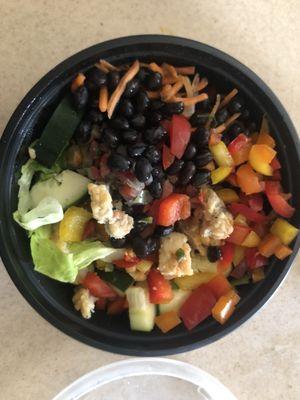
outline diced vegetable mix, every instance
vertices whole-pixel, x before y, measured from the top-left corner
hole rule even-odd
[[[130,65],[114,66],[103,59],[85,73],[80,72],[71,83],[70,92],[59,104],[38,140],[29,147],[30,159],[22,168],[19,184],[19,205],[13,219],[30,232],[30,244],[35,270],[57,280],[76,285],[73,303],[84,318],[89,318],[95,310],[105,312],[113,318],[127,311],[131,329],[148,332],[156,326],[165,334],[182,323],[189,331],[211,316],[220,324],[225,324],[239,304],[238,286],[261,282],[265,277],[269,258],[274,256],[283,261],[292,254],[291,245],[299,230],[284,218],[291,218],[295,210],[289,202],[293,195],[284,192],[281,183],[281,167],[274,139],[264,115],[260,129],[254,128],[250,113],[236,88],[227,94],[218,94],[216,88],[192,66],[184,67],[135,61]]]

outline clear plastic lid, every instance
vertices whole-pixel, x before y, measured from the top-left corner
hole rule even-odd
[[[237,400],[235,396],[223,385],[216,379],[209,374],[189,364],[174,360],[157,358],[146,358],[144,359],[131,359],[111,364],[93,371],[85,375],[73,383],[57,395],[53,400],[122,400],[135,400],[138,398],[145,400],[166,400],[170,399],[175,400]]]

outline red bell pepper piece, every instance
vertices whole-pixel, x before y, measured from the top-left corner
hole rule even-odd
[[[116,315],[120,314],[128,308],[128,303],[126,297],[121,297],[119,298],[118,298],[109,303],[107,307],[107,314],[110,315]]]
[[[164,144],[163,146],[162,153],[162,162],[164,170],[166,170],[174,161],[175,157],[171,152],[169,148],[169,147]]]
[[[281,190],[281,186],[279,182],[272,181],[268,181],[266,182],[265,183],[265,192],[268,199],[274,211],[278,214],[286,218],[290,218],[294,213],[295,209],[287,202],[283,195],[284,195]]]
[[[88,273],[82,282],[82,285],[89,290],[92,295],[99,298],[115,298],[116,296],[116,292],[105,282],[97,275],[94,273]]]
[[[240,214],[244,215],[248,221],[252,222],[261,223],[268,221],[268,217],[257,212],[245,205],[240,203],[231,203],[229,206],[229,210],[235,215]]]
[[[160,202],[159,206],[157,222],[158,225],[167,226],[173,225],[176,221],[186,219],[190,216],[191,212],[191,206],[189,197],[183,194],[173,193],[167,197]]]
[[[272,166],[273,171],[275,171],[281,169],[281,165],[277,157],[275,156],[272,160],[270,164],[271,168]]]
[[[187,118],[182,115],[173,115],[171,120],[170,129],[170,147],[171,153],[179,159],[181,159],[183,155],[190,140],[191,134],[191,126]]]
[[[230,236],[226,240],[227,242],[238,245],[241,245],[252,229],[247,226],[235,224],[234,227],[234,229]]]
[[[229,151],[232,155],[238,152],[243,149],[248,142],[249,142],[249,138],[245,135],[243,134],[239,134],[234,140],[229,143],[227,147]]]
[[[257,248],[247,248],[245,252],[245,258],[248,269],[252,270],[266,265],[268,264],[268,258],[265,257],[260,254]]]
[[[218,275],[213,278],[213,279],[209,281],[206,285],[213,293],[217,299],[229,292],[232,288],[228,280],[222,275]]]
[[[151,303],[156,304],[162,304],[167,303],[171,301],[173,297],[173,293],[171,285],[169,281],[165,279],[163,275],[156,269],[151,269],[147,276],[147,280],[149,291],[149,298]]]
[[[222,270],[226,268],[232,263],[234,254],[234,246],[233,244],[229,242],[225,242],[225,244],[220,248],[222,255],[221,259],[218,264]]]
[[[119,192],[121,195],[126,201],[134,199],[138,196],[139,192],[134,188],[126,184],[119,187]]]
[[[201,286],[191,293],[180,309],[179,314],[183,321],[187,329],[190,330],[197,326],[200,323],[211,315],[212,309],[216,303],[217,300],[216,297],[211,289],[205,285],[201,285]]]

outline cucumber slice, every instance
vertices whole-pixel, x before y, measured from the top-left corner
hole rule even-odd
[[[201,256],[198,254],[192,254],[191,257],[191,261],[192,269],[196,272],[202,272],[217,273],[217,262],[211,263],[206,256]]]
[[[50,168],[57,160],[69,143],[69,142],[82,118],[83,113],[75,111],[72,106],[70,96],[66,96],[57,107],[46,125],[40,137],[33,146],[37,160],[42,164]]]
[[[129,316],[131,329],[137,331],[149,332],[153,330],[156,313],[156,309],[155,305],[150,303],[149,298],[148,291],[143,287],[136,286],[134,287],[130,287],[126,292],[127,299],[129,306]]]
[[[43,198],[50,196],[58,200],[61,205],[64,209],[73,204],[79,201],[87,192],[87,186],[90,181],[89,179],[77,173],[70,170],[66,170],[55,176],[47,180],[38,182],[31,188],[30,192],[32,203],[32,207],[36,207]]]
[[[115,270],[111,272],[100,271],[99,274],[102,279],[107,282],[111,284],[115,287],[122,292],[124,292],[133,284],[134,280],[128,273]]]
[[[192,291],[183,290],[179,289],[173,291],[174,295],[173,299],[169,303],[165,304],[160,304],[159,307],[159,313],[161,314],[172,311],[178,312],[181,307],[186,300],[189,296],[191,292]]]

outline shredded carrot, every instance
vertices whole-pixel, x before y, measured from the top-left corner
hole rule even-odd
[[[113,65],[107,61],[102,59],[99,61],[99,65],[104,66],[102,67],[106,68],[110,71],[119,71],[120,69],[120,68]]]
[[[227,120],[222,124],[215,128],[215,132],[217,133],[221,133],[223,132],[242,114],[240,113],[235,113]]]
[[[99,108],[101,112],[105,112],[107,111],[108,103],[108,91],[107,86],[103,86],[100,88],[99,97]]]
[[[172,84],[176,83],[178,81],[178,77],[164,76],[163,79],[163,85]]]
[[[117,104],[125,90],[127,83],[132,80],[137,73],[138,73],[140,66],[139,62],[137,59],[131,66],[129,69],[121,79],[117,87],[112,94],[110,98],[108,103],[107,110],[108,118],[110,119],[111,118],[115,108]]]
[[[182,80],[180,80],[172,86],[171,85],[167,85],[164,87],[165,89],[161,91],[161,96],[164,101],[168,101],[172,99],[179,91],[183,86],[183,84],[184,84]]]
[[[226,106],[231,100],[231,99],[237,95],[238,91],[235,87],[231,92],[224,97],[220,104],[219,109],[220,109]]]
[[[207,78],[202,78],[197,87],[197,91],[201,91],[202,90],[208,85],[208,81]]]
[[[196,73],[193,79],[192,84],[193,92],[196,93],[198,91],[198,87],[200,80],[199,74],[197,73]]]
[[[160,97],[161,96],[159,91],[146,91],[147,94],[149,99],[159,99]]]
[[[185,67],[175,67],[175,68],[177,72],[178,73],[184,75],[194,75],[195,73],[195,66],[187,66]]]
[[[216,99],[216,101],[209,115],[205,125],[205,128],[209,129],[211,125],[212,120],[213,120],[218,109],[220,104],[220,98],[221,98],[219,94],[217,94]]]
[[[74,93],[79,87],[83,85],[86,78],[84,74],[83,73],[79,73],[76,77],[72,82],[71,87],[71,91]]]
[[[149,68],[154,72],[159,72],[162,76],[164,75],[164,71],[163,70],[160,66],[153,62],[149,64]]]
[[[168,75],[172,77],[177,78],[178,76],[178,74],[176,70],[172,65],[165,63],[163,63],[162,66],[161,65],[164,75]]]
[[[101,62],[95,64],[95,66],[100,70],[106,74],[110,72],[108,68],[100,64],[100,63]]]
[[[182,97],[175,97],[174,100],[176,102],[182,102],[186,105],[196,104],[205,100],[208,98],[208,95],[205,93],[200,94],[200,95],[188,98]]]

